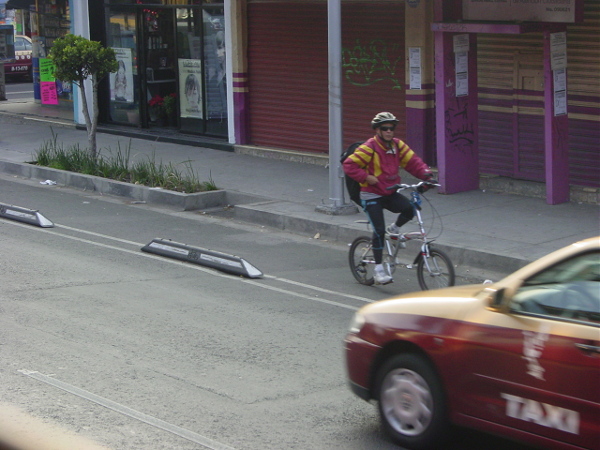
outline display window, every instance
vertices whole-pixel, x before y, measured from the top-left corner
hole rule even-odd
[[[116,3],[112,2],[108,9],[108,45],[115,50],[119,64],[118,70],[110,75],[110,121],[145,128],[170,128],[190,133],[221,137],[227,137],[227,95],[225,65],[225,30],[224,9],[222,4],[196,1],[165,1],[159,2],[136,2],[135,6],[125,7],[123,2]]]

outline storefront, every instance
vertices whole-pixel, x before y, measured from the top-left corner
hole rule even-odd
[[[249,133],[248,142],[253,145],[323,153],[328,153],[328,42],[327,1],[279,1],[247,0],[248,42]],[[404,1],[384,1],[375,2],[342,1],[342,16],[343,148],[356,141],[367,139],[371,135],[370,121],[378,111],[391,110],[400,120],[397,136],[405,136],[405,62]]]
[[[570,185],[599,187],[598,170],[600,163],[598,148],[600,133],[598,125],[598,71],[593,69],[600,61],[597,45],[600,4],[598,0],[564,0],[551,8],[534,2],[510,7],[502,2],[483,5],[475,0],[447,2],[434,12],[436,19],[432,26],[435,37],[436,61],[436,97],[438,169],[445,193],[452,193],[478,188],[480,173],[546,183],[546,202],[553,204],[568,201]]]
[[[225,20],[223,4],[197,0],[175,0],[127,2],[116,0],[106,0],[105,7],[107,45],[115,50],[119,64],[119,70],[110,76],[107,122],[142,127],[169,127],[188,133],[225,138],[228,133],[227,92],[225,68]]]
[[[540,182],[545,181],[544,128],[544,82],[543,35],[535,32],[521,35],[482,34],[478,36],[479,82],[480,163],[482,172]],[[597,75],[595,82],[591,70],[600,66],[600,49],[589,44],[598,41],[598,26],[600,22],[600,4],[597,0],[584,2],[584,17],[582,23],[568,25],[565,30],[568,73],[567,97],[569,156],[569,175],[575,184],[600,187],[598,145],[600,141],[600,126],[598,122],[598,102],[600,94],[600,86]]]

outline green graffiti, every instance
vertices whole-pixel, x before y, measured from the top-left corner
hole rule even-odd
[[[379,39],[371,41],[368,45],[362,45],[357,38],[356,45],[352,48],[342,48],[342,68],[345,78],[352,84],[358,86],[369,86],[381,81],[388,80],[394,84],[393,89],[404,89],[404,65],[402,59],[402,55],[394,57],[400,50],[399,44],[387,44],[386,41]]]

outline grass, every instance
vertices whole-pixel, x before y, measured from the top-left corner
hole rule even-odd
[[[155,160],[155,154],[142,160],[130,163],[131,141],[124,151],[119,144],[115,153],[108,149],[109,156],[102,155],[99,151],[96,159],[92,158],[89,152],[76,144],[66,148],[62,144],[57,142],[57,136],[52,130],[52,139],[44,142],[34,155],[35,160],[37,165],[73,172],[97,176],[110,179],[185,193],[193,193],[210,191],[219,189],[210,176],[208,181],[200,181],[196,172],[193,168],[190,160],[177,164],[170,162],[166,164]]]

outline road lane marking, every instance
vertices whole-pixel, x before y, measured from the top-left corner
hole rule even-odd
[[[31,378],[55,387],[64,391],[122,414],[176,435],[212,450],[235,450],[234,448],[191,431],[177,426],[110,400],[87,391],[36,371],[26,370],[23,369],[18,371]]]
[[[130,250],[77,237],[59,233],[55,230],[62,228],[77,232],[123,243],[141,248],[145,245],[131,241],[121,239],[102,234],[56,224],[54,229],[42,228],[33,228],[29,225],[11,221],[0,219],[0,222],[13,225],[40,232],[48,232],[57,236],[108,249],[127,253],[181,266],[190,269],[198,270],[210,275],[217,276],[250,284],[266,289],[305,299],[312,301],[355,311],[360,308],[342,303],[311,296],[261,283],[260,280],[252,280],[240,277],[232,277],[231,275],[222,273],[215,270],[164,257],[138,251]],[[287,279],[274,276],[265,276],[264,278],[278,281],[284,283],[302,287],[327,294],[335,295],[356,300],[365,303],[372,303],[374,300],[349,294],[342,293]]]

